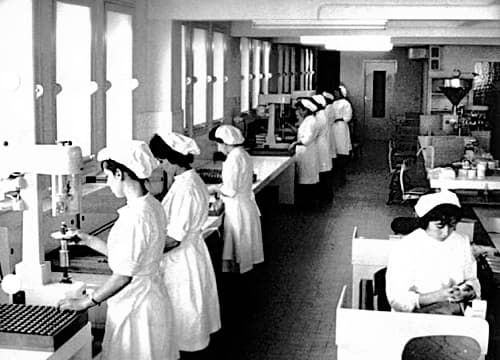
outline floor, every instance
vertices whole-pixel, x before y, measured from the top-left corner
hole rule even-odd
[[[333,201],[307,208],[279,205],[268,196],[258,198],[263,214],[263,228],[266,261],[248,273],[241,275],[218,274],[223,328],[213,336],[210,348],[194,357],[216,359],[271,359],[336,360],[335,335],[335,307],[343,285],[349,284],[351,277],[351,250],[350,241],[354,226],[358,226],[358,235],[382,239],[391,233],[390,223],[395,216],[408,216],[413,212],[408,205],[386,205],[389,181],[385,141],[364,144],[362,157],[350,163],[346,184],[336,190]],[[187,354],[183,354],[182,359],[192,358]]]

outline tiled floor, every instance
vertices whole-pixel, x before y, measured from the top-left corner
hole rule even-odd
[[[292,359],[336,360],[335,335],[335,308],[342,285],[350,283],[351,275],[351,239],[353,227],[357,225],[359,235],[373,237],[386,237],[391,233],[390,222],[395,216],[406,216],[411,214],[411,207],[401,205],[386,206],[389,182],[385,143],[370,143],[364,145],[363,156],[350,166],[346,185],[337,190],[332,202],[307,209],[278,205],[268,201],[263,206],[263,227],[266,261],[249,273],[241,276],[219,275],[223,322],[223,329],[215,335],[209,348],[202,358],[227,359]]]

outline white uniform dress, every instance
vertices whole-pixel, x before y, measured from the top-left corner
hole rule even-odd
[[[299,184],[314,184],[319,182],[319,162],[317,136],[318,138],[318,129],[314,115],[309,115],[303,120],[298,129],[297,140],[301,142],[304,145],[296,145],[296,158],[297,180]]]
[[[333,120],[338,119],[343,119],[343,121],[338,121],[333,123],[332,129],[335,140],[336,149],[336,153],[340,155],[348,155],[352,149],[351,141],[348,123],[352,120],[352,107],[349,101],[344,98],[336,100],[332,103],[332,116]]]
[[[431,237],[422,229],[416,229],[398,242],[390,256],[386,276],[386,291],[389,302],[394,310],[410,312],[419,308],[418,293],[426,293],[442,289],[459,284],[466,280],[471,283],[478,297],[480,296],[480,286],[477,277],[477,271],[476,262],[472,254],[469,238],[454,231],[445,241],[439,241]]]
[[[330,157],[333,159],[337,157],[337,152],[334,133],[333,128],[334,123],[333,112],[333,108],[332,104],[328,104],[325,109],[325,114],[327,119],[329,130],[329,141]]]
[[[318,135],[317,140],[318,146],[319,172],[329,172],[332,168],[332,157],[330,154],[330,130],[328,120],[326,114],[324,110],[320,110],[315,114],[316,120],[316,125],[318,129]]]
[[[224,228],[223,271],[235,271],[230,267],[234,261],[238,264],[240,274],[252,269],[254,265],[264,261],[260,214],[252,189],[253,163],[249,154],[241,147],[235,147],[228,154],[222,168],[222,185],[220,189],[225,207]]]
[[[175,359],[179,357],[174,337],[171,304],[160,274],[160,265],[165,241],[164,234],[166,223],[165,215],[160,202],[148,194],[140,198],[128,201],[127,205],[118,210],[119,216],[108,237],[108,262],[113,273],[132,277],[131,282],[106,301],[108,305],[103,346],[102,359],[116,360],[159,359]]]
[[[221,325],[217,288],[214,270],[206,244],[202,236],[202,227],[207,220],[209,205],[209,196],[207,187],[197,173],[193,170],[187,170],[176,177],[171,187],[162,202],[167,218],[167,235],[179,241],[180,245],[172,250],[165,254],[162,264],[163,276],[173,308],[174,328],[179,349],[185,351],[197,351],[203,349],[209,344],[210,334],[220,329]]]

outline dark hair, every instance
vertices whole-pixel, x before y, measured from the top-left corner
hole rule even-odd
[[[310,100],[315,106],[316,104],[317,110],[313,113],[315,114],[322,110],[326,109],[325,108],[322,104],[318,102],[312,97],[307,99]]]
[[[166,160],[172,164],[178,165],[184,168],[190,168],[190,164],[193,162],[194,158],[193,154],[189,154],[185,155],[171,148],[158,134],[154,134],[149,143],[149,146],[153,155],[157,158],[162,160]]]
[[[330,99],[330,98],[324,96],[325,100],[327,104],[328,105],[333,103],[334,101],[334,99]]]
[[[101,163],[101,168],[104,170],[108,170],[112,172],[115,176],[117,170],[119,169],[122,173],[127,173],[127,174],[131,179],[139,182],[144,192],[148,192],[147,191],[145,184],[148,180],[146,179],[141,179],[131,170],[126,166],[122,164],[111,159],[107,159],[109,160],[103,160]]]
[[[425,230],[428,226],[430,222],[435,221],[439,221],[445,224],[449,225],[458,222],[462,217],[462,209],[456,205],[448,204],[442,204],[435,207],[426,214],[418,219],[419,227]]]
[[[306,111],[307,113],[307,115],[313,115],[314,113],[309,109],[305,107],[301,101],[302,100],[308,98],[298,98],[296,103],[295,104],[295,108],[298,109],[300,108],[301,109]]]

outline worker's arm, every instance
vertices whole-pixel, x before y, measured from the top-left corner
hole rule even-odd
[[[61,300],[57,305],[58,308],[62,310],[74,310],[79,311],[87,309],[95,305],[98,305],[109,298],[113,296],[120,291],[132,281],[132,277],[118,274],[112,274],[104,284],[91,295],[80,298],[66,299]]]
[[[107,243],[101,239],[95,236],[86,233],[78,229],[69,229],[64,236],[68,241],[73,242],[79,245],[85,245],[102,254],[107,255],[108,253],[107,247]]]

